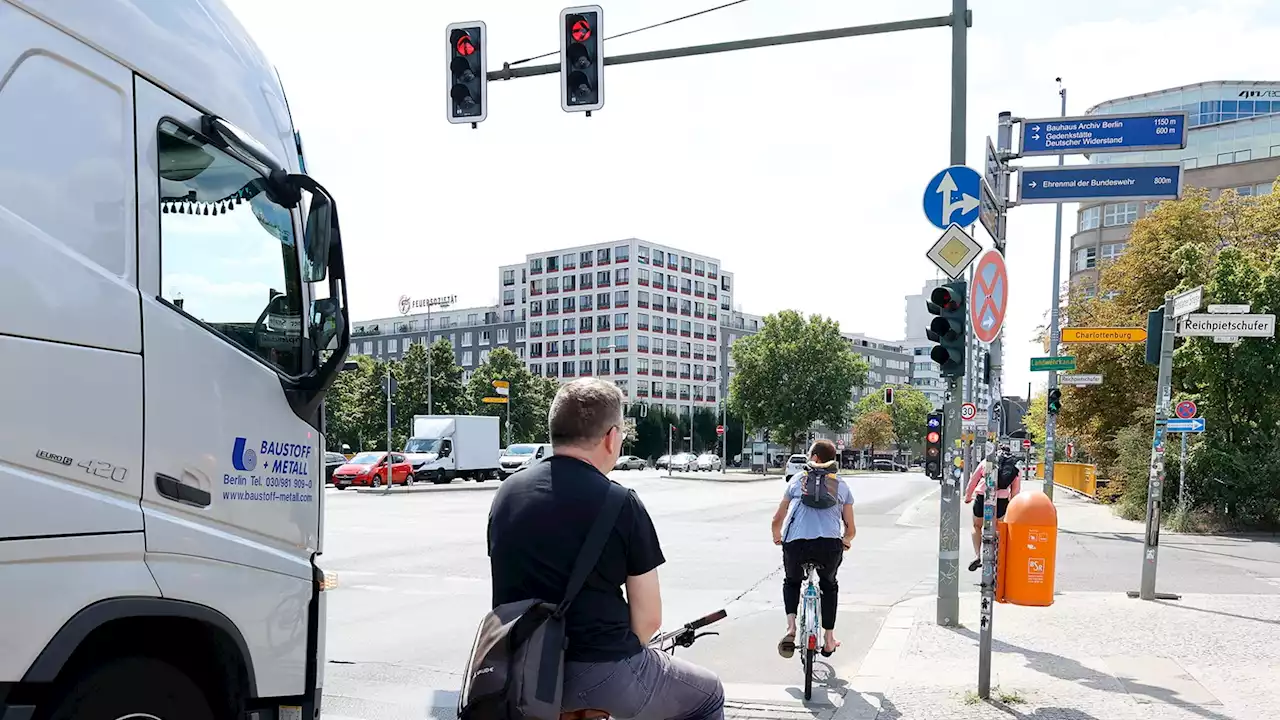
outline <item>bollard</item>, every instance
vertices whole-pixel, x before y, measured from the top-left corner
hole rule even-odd
[[[1001,530],[997,601],[1016,605],[1045,607],[1053,604],[1057,533],[1057,510],[1047,495],[1039,491],[1024,491],[1013,498],[1008,507],[1004,525]]]

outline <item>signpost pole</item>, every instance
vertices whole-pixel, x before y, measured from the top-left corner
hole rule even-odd
[[[1168,418],[1175,336],[1174,297],[1167,295],[1164,307],[1161,343],[1156,391],[1154,432],[1150,464],[1141,581],[1138,597],[1144,600],[1167,599],[1178,599],[1176,595],[1157,594],[1156,589],[1162,490],[1165,477],[1165,440]]]
[[[393,393],[394,389],[390,361],[388,360],[385,382],[387,405],[387,435],[386,480],[382,494],[388,494],[393,484],[393,468],[394,464],[392,460],[393,442],[392,432],[393,428]]]
[[[1186,459],[1187,433],[1181,433],[1181,444],[1179,474],[1179,492],[1178,501],[1180,510],[1185,509],[1185,481]]]
[[[963,403],[974,403],[974,344],[974,331],[973,322],[966,323],[966,355],[965,360],[966,370]],[[972,473],[974,450],[974,440],[969,437],[967,427],[964,431],[963,450],[962,487],[967,487]],[[974,267],[971,263],[968,269],[967,286],[970,290],[968,302],[973,303],[974,273]],[[976,417],[963,422],[972,423],[976,426]]]
[[[936,620],[939,625],[953,627],[959,625],[959,602],[958,587],[961,504],[958,470],[950,463],[955,456],[955,444],[960,428],[959,408],[961,400],[958,378],[949,378],[945,403],[944,440],[947,451],[947,463],[940,495],[940,524],[938,558]],[[952,0],[952,23],[950,157],[951,165],[965,165],[967,126],[967,41],[968,19],[967,0]]]
[[[431,331],[431,304],[428,304],[426,316],[427,332],[427,345],[428,365],[427,372],[428,406],[428,415],[433,415],[433,367]]]

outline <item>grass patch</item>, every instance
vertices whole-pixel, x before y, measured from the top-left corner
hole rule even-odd
[[[1008,705],[1026,703],[1025,698],[1017,691],[1005,691],[999,688],[995,688],[993,693],[998,701]]]

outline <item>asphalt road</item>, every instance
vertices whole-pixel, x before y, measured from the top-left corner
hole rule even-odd
[[[434,691],[454,691],[478,621],[489,608],[489,584],[484,522],[497,482],[433,487],[424,492],[381,495],[327,490],[325,567],[338,573],[339,587],[329,595],[324,714],[325,720],[424,720],[445,697]],[[781,563],[767,526],[783,490],[782,479],[730,483],[665,478],[652,471],[614,472],[614,478],[637,489],[654,518],[668,561],[661,569],[666,624],[673,627],[724,607],[729,617],[712,627],[722,634],[705,638],[680,655],[718,671],[732,701],[794,704],[802,678],[799,661],[779,659],[774,648],[785,626],[780,597]],[[937,485],[915,472],[847,476],[855,495],[858,536],[841,569],[841,611],[837,631],[844,644],[829,661],[819,658],[818,675],[823,684],[839,693],[857,670],[893,604],[916,595],[935,595],[938,501]],[[1280,544],[1275,537],[1239,538],[1164,535],[1161,540],[1158,589],[1166,592],[1280,594]],[[1107,519],[1103,527],[1063,528],[1059,536],[1057,592],[1122,592],[1138,587],[1143,539],[1140,526]],[[1086,517],[1092,509],[1062,490],[1057,500],[1061,518]],[[978,573],[962,573],[961,592],[977,592]],[[962,530],[961,562],[972,558],[966,530]],[[436,717],[454,717],[446,710],[436,710]],[[816,707],[809,716],[825,716]]]
[[[329,597],[324,712],[325,719],[422,720],[435,702],[433,691],[455,691],[477,625],[490,601],[484,525],[496,482],[438,487],[426,492],[383,495],[327,490],[324,567],[338,573],[339,586]],[[781,478],[754,482],[713,482],[664,478],[652,471],[625,471],[612,476],[639,491],[658,528],[667,562],[660,570],[666,626],[676,626],[723,607],[729,616],[712,628],[722,635],[704,638],[680,655],[718,671],[731,698],[761,701],[792,697],[802,679],[799,661],[781,659],[774,648],[786,625],[781,605],[781,558],[770,537],[769,522],[784,489]],[[936,529],[895,525],[897,519],[937,488],[918,473],[886,473],[848,476],[855,497],[858,536],[841,569],[840,650],[817,670],[836,688],[843,678],[852,677],[892,604],[913,595],[934,593]]]

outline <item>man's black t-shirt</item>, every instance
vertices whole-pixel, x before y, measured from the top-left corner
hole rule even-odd
[[[603,506],[609,479],[595,468],[575,458],[555,456],[511,476],[497,492],[489,516],[488,541],[492,578],[492,601],[494,606],[534,598],[553,603],[561,602],[574,563],[591,526]],[[567,660],[604,663],[630,657],[643,649],[640,641],[631,630],[629,609],[621,591],[627,577],[646,573],[665,562],[651,518],[635,493],[631,491],[595,568],[566,615]]]

